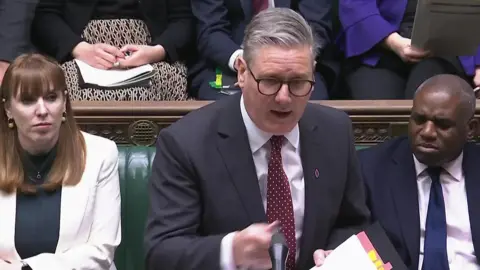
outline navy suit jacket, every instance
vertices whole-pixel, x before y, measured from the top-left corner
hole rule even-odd
[[[219,269],[221,240],[228,233],[246,228],[251,224],[267,221],[246,129],[240,112],[240,95],[232,95],[189,114],[159,133],[156,153],[149,185],[149,210],[145,236],[147,269],[189,270],[193,269],[210,270]],[[332,108],[312,104],[308,104],[299,123],[301,156],[305,182],[305,212],[297,270],[307,270],[314,266],[313,253],[316,249],[326,249],[335,247],[353,234],[368,226],[369,214],[366,204],[356,156],[350,119],[345,113]]]
[[[19,55],[33,50],[30,40],[30,28],[37,4],[37,0],[0,0],[0,61],[4,61],[11,62]]]
[[[340,35],[338,41],[340,47],[345,53],[346,57],[361,56],[364,64],[376,66],[381,54],[377,51],[371,49],[393,32],[398,31],[406,9],[407,0],[368,0],[364,1],[352,0],[339,0],[339,16],[343,30]],[[474,56],[460,56],[459,59],[467,75],[474,75],[474,70],[476,66],[480,65],[480,46]]]
[[[228,68],[228,63],[231,56],[241,46],[243,39],[246,26],[254,16],[252,9],[252,0],[191,0],[192,7],[192,11],[197,20],[197,58],[194,64],[189,71],[192,77],[199,76],[201,81],[193,84],[199,84],[205,80],[214,80],[214,70],[219,67],[224,73],[233,76],[237,76]],[[300,13],[307,21],[311,26],[318,38],[322,48],[325,48],[330,42],[332,37],[331,14],[331,0],[275,0],[275,7],[281,7],[290,8]],[[206,68],[210,72],[203,72]]]
[[[418,270],[418,265],[420,245],[420,225],[416,174],[413,157],[408,138],[403,136],[372,147],[358,151],[361,168],[366,187],[368,205],[371,211],[372,219],[380,222],[401,257],[409,269]],[[470,225],[475,252],[478,261],[480,253],[480,206],[480,180],[480,146],[472,143],[467,143],[464,148],[463,166],[468,204],[469,208]]]

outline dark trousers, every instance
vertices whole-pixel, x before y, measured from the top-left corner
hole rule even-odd
[[[471,83],[471,78],[467,78],[458,58],[447,59],[434,57],[425,59],[417,63],[406,63],[394,53],[389,51],[385,51],[376,66],[372,67],[361,64],[359,59],[353,58],[348,60],[346,66],[346,75],[345,80],[350,92],[351,98],[357,100],[384,99],[413,99],[415,93],[418,87],[426,80],[436,75],[443,74],[454,74],[460,76]]]

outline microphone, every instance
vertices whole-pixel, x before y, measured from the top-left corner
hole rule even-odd
[[[289,250],[288,249],[285,238],[282,232],[278,231],[272,235],[271,241],[269,249],[269,252],[272,264],[272,270],[285,270],[286,268],[286,262]]]

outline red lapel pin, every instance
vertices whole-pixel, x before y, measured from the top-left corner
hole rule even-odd
[[[315,169],[314,174],[316,179],[320,178],[319,177],[319,170],[317,169]]]

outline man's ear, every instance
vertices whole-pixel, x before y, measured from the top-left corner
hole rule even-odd
[[[237,61],[236,65],[237,69],[237,77],[239,89],[240,87],[242,90],[245,84],[245,80],[248,70],[247,64],[246,63],[242,56],[238,56],[236,60]]]
[[[467,136],[469,140],[473,139],[477,133],[479,125],[479,123],[477,119],[473,118],[469,121],[468,125],[468,129]]]

